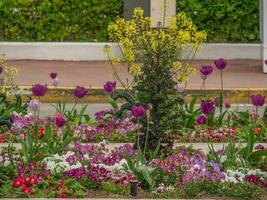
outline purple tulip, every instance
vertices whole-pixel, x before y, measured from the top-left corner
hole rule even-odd
[[[30,102],[28,104],[29,109],[35,112],[39,110],[41,105],[41,102],[40,101],[36,99],[34,99],[30,100]]]
[[[57,112],[55,115],[55,122],[58,128],[59,127],[63,127],[66,123],[67,122],[63,115],[61,113]]]
[[[142,106],[132,106],[131,109],[132,115],[135,117],[140,117],[144,116],[144,115],[146,111],[144,107]]]
[[[209,75],[213,72],[213,67],[209,65],[202,65],[200,69],[200,71],[201,75],[205,77]]]
[[[32,87],[32,92],[34,96],[36,96],[40,97],[45,95],[48,90],[47,85],[38,84],[34,84]]]
[[[265,96],[261,95],[262,94],[258,94],[256,95],[252,95],[251,97],[251,101],[253,105],[258,106],[263,106],[265,102]]]
[[[56,87],[59,85],[59,79],[57,78],[53,79],[52,80],[52,85]]]
[[[201,110],[203,114],[209,114],[213,112],[215,108],[214,106],[214,102],[210,100],[202,100],[201,103]]]
[[[82,98],[87,95],[88,91],[87,89],[81,86],[76,86],[76,89],[74,91],[74,96],[76,96],[78,98]]]
[[[105,83],[104,86],[104,90],[109,93],[114,92],[116,88],[116,81],[113,82],[109,81]]]
[[[180,83],[177,83],[175,87],[176,90],[180,93],[182,93],[185,89],[185,88],[184,84]]]
[[[57,77],[57,73],[55,72],[54,72],[50,73],[50,75],[51,79],[55,79]]]
[[[215,65],[217,68],[217,69],[222,70],[227,66],[227,61],[222,58],[220,58],[214,61]]]
[[[225,102],[224,105],[226,109],[229,109],[231,107],[231,103],[229,102]]]
[[[267,65],[267,59],[264,61],[265,65]]]
[[[207,119],[205,115],[201,115],[197,118],[196,122],[197,120],[197,124],[202,125],[206,124],[207,120]]]

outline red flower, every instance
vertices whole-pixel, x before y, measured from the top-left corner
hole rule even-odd
[[[40,127],[38,130],[38,138],[39,138],[44,135],[46,130],[45,129],[44,127]]]
[[[0,134],[0,143],[2,143],[6,142],[6,137],[5,133],[1,133],[3,134]]]
[[[24,178],[20,176],[16,178],[15,178],[12,183],[13,187],[19,187],[23,185],[24,183]]]
[[[256,184],[259,185],[264,185],[263,181],[257,176],[255,175],[248,175],[247,177],[246,175],[246,180],[250,183]]]
[[[65,192],[61,192],[60,197],[61,198],[67,198],[68,197],[66,193]]]
[[[28,194],[32,194],[33,193],[33,189],[30,187],[25,186],[21,188],[21,191],[24,193]]]
[[[257,127],[254,129],[254,133],[257,135],[261,133],[261,127]]]
[[[31,184],[38,184],[38,179],[35,177],[31,177]]]
[[[29,185],[31,182],[31,178],[29,177],[25,177],[24,179],[24,183],[25,185]]]

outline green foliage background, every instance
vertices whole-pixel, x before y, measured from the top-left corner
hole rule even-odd
[[[227,41],[246,42],[252,42],[259,41],[259,0],[177,0],[177,11],[183,11],[189,15],[192,18],[194,23],[201,29],[207,31],[208,35],[208,41],[212,42],[215,41],[223,42]]]
[[[106,40],[106,26],[112,21],[116,19],[116,17],[121,15],[123,8],[122,0],[0,0],[0,40],[17,41],[83,41]]]
[[[115,20],[117,16],[122,16],[123,8],[123,0],[0,0],[0,40],[3,41],[107,41],[107,26],[110,22]],[[186,12],[188,16],[192,17],[194,22],[199,28],[208,32],[208,40],[211,42],[223,42],[227,41],[246,42],[255,42],[259,41],[259,0],[177,0],[177,10]]]

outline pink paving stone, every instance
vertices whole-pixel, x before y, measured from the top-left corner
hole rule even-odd
[[[49,74],[52,72],[57,72],[60,80],[60,86],[69,87],[79,85],[97,87],[102,87],[106,81],[114,80],[112,73],[112,69],[110,65],[104,62],[96,61],[81,61],[77,62],[65,61],[49,61],[27,60],[11,60],[7,63],[17,66],[19,69],[19,75],[16,79],[16,82],[21,86],[29,86],[35,83],[47,83],[51,85]],[[228,66],[223,70],[224,78],[224,88],[267,88],[267,74],[262,73],[262,62],[259,60],[228,60]],[[198,60],[193,62],[193,64],[197,69],[197,76],[191,77],[187,87],[189,89],[199,89],[202,81],[199,76],[199,67],[203,64],[210,64],[214,67],[213,60]],[[219,70],[214,68],[213,74],[209,76],[206,82],[206,87],[209,88],[215,89],[220,87],[220,77]],[[122,78],[131,78],[127,72],[126,67],[118,66],[118,70]]]

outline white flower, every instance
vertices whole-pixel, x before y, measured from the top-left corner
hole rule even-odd
[[[226,161],[227,160],[227,156],[223,155],[222,157],[221,155],[220,162],[222,163]]]

